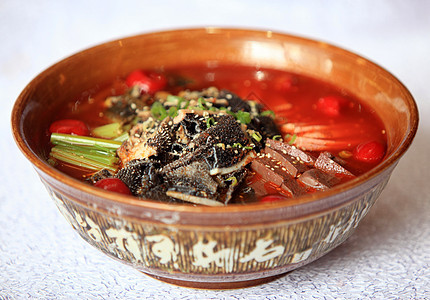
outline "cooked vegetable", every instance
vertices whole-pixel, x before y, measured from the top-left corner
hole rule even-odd
[[[377,141],[372,141],[364,143],[358,145],[355,149],[353,154],[354,158],[360,161],[368,163],[374,163],[378,162],[382,159],[385,154],[385,149],[383,145],[379,142]]]
[[[118,141],[96,138],[90,137],[56,133],[51,133],[51,143],[55,145],[51,150],[50,156],[58,160],[77,166],[92,170],[97,170],[107,169],[111,171],[115,171],[119,168],[117,167],[118,159],[115,150],[119,148],[122,143]]]
[[[131,195],[131,192],[127,185],[124,182],[117,178],[105,178],[98,181],[94,184],[94,186],[110,191],[118,193],[126,194],[127,195]]]
[[[117,137],[121,135],[122,131],[122,127],[120,123],[116,122],[97,127],[92,130],[92,134],[97,137],[108,139],[112,139]]]
[[[146,72],[142,70],[137,70],[132,72],[127,76],[126,80],[126,84],[130,87],[137,86],[140,88],[141,92],[146,93],[153,94],[158,91],[162,90],[166,85],[167,81],[164,75],[154,72]]]

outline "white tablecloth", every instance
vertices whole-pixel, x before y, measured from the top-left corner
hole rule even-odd
[[[419,299],[430,298],[430,186],[429,182],[430,96],[430,1],[257,1],[253,0],[243,1],[143,1],[46,1],[2,0],[0,4],[0,104],[0,147],[1,151],[0,186],[0,298],[83,299],[170,299],[235,299],[336,298]],[[319,260],[267,284],[239,290],[213,291],[187,289],[162,283],[109,258],[84,242],[59,213],[30,164],[18,150],[11,135],[10,124],[10,112],[15,99],[28,82],[43,69],[73,53],[101,42],[148,31],[208,25],[213,26],[257,28],[285,32],[322,40],[346,48],[373,60],[393,73],[410,89],[418,104],[421,116],[420,129],[413,145],[401,161],[381,197],[352,237],[339,247]]]

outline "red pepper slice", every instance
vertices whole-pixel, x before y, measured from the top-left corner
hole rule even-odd
[[[117,178],[105,178],[98,181],[94,184],[94,186],[110,191],[123,194],[130,195],[131,195],[131,192],[127,185],[121,180]]]
[[[385,154],[385,149],[384,145],[377,141],[371,141],[364,143],[360,144],[354,149],[353,156],[356,160],[369,163],[374,163],[378,162],[382,159]]]
[[[89,130],[86,124],[83,122],[79,120],[71,119],[61,119],[63,120],[58,120],[54,122],[50,125],[49,130],[52,133],[58,133],[71,134],[80,135],[84,136],[89,135]]]
[[[136,85],[140,85],[139,86],[142,92],[152,94],[163,89],[167,85],[167,80],[165,76],[161,74],[154,72],[148,72],[141,70],[135,70],[128,75],[125,81],[127,86],[131,87]]]
[[[274,79],[274,82],[275,90],[279,91],[283,93],[284,92],[295,91],[297,88],[297,82],[298,82],[297,78],[292,75],[282,75],[284,76],[280,76]]]
[[[318,99],[316,105],[317,110],[330,117],[336,117],[340,115],[342,107],[347,104],[347,100],[342,97],[338,96],[326,96]]]

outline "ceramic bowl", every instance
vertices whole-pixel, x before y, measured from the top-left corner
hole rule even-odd
[[[27,85],[16,101],[12,114],[12,126],[14,137],[20,149],[33,165],[61,213],[84,240],[107,255],[160,280],[184,286],[203,288],[237,288],[261,283],[318,259],[346,240],[370,209],[386,185],[394,168],[413,140],[418,124],[417,107],[410,93],[394,76],[379,66],[358,55],[328,44],[299,37],[267,31],[211,28],[150,33],[108,42],[73,55],[48,68]],[[371,171],[335,188],[289,201],[266,204],[251,204],[246,206],[208,207],[166,204],[108,192],[88,185],[60,172],[47,163],[47,129],[57,109],[83,92],[138,68],[149,69],[164,67],[179,67],[208,62],[214,62],[280,69],[317,78],[345,89],[369,104],[380,116],[387,130],[388,145],[386,158]]]

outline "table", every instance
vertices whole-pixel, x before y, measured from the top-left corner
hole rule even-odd
[[[287,1],[203,1],[48,1],[3,0],[0,5],[0,90],[2,94],[0,116],[0,148],[3,156],[0,174],[0,299],[281,299],[338,298],[417,299],[430,298],[430,187],[429,181],[430,125],[430,94],[428,90],[430,77],[430,1],[424,1]],[[200,26],[245,27],[285,32],[325,41],[353,51],[376,62],[394,74],[410,89],[418,104],[421,116],[420,127],[414,143],[398,165],[386,189],[351,238],[324,257],[269,283],[245,289],[218,291],[185,289],[160,282],[107,257],[84,242],[59,213],[30,164],[19,151],[12,138],[10,127],[10,112],[17,96],[31,79],[50,65],[78,51],[105,41],[149,31]]]

